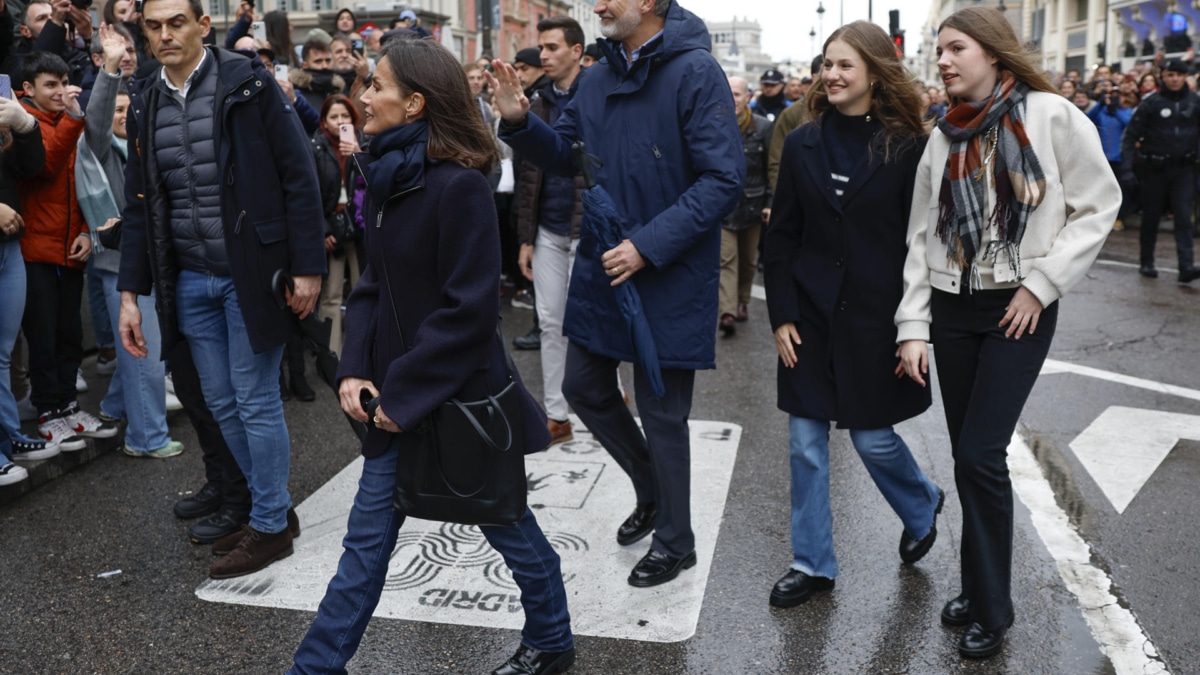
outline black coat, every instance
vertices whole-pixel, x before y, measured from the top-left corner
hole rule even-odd
[[[803,344],[796,348],[798,363],[790,369],[778,364],[778,408],[799,417],[836,421],[840,428],[875,429],[887,427],[925,411],[931,403],[929,390],[893,373],[898,362],[894,316],[903,292],[902,271],[906,256],[905,237],[917,166],[925,143],[911,144],[884,164],[881,147],[863,149],[862,160],[840,198],[835,194],[821,127],[811,122],[786,136],[771,220],[764,244],[765,286],[772,330],[787,322],[795,322]]]
[[[261,62],[225,50],[209,49],[219,73],[214,130],[217,138],[218,166],[222,168],[220,188],[222,222],[233,279],[252,347],[257,354],[284,343],[297,330],[291,309],[278,307],[270,287],[275,272],[282,269],[294,277],[326,274],[323,213],[312,150],[293,109]],[[168,354],[179,339],[175,306],[175,287],[179,271],[172,248],[166,192],[161,185],[152,136],[161,88],[158,73],[135,83],[126,125],[131,154],[126,166],[126,207],[123,216],[119,289],[144,295],[156,288],[156,306],[163,336],[163,355]]]
[[[20,213],[21,208],[17,187],[18,180],[34,177],[43,170],[46,157],[40,127],[36,126],[30,131],[23,134],[10,131],[12,139],[12,146],[0,154],[0,201]],[[24,235],[24,227],[10,234],[0,236],[0,243],[18,239]]]
[[[346,302],[346,336],[337,378],[354,377],[372,381],[381,393],[381,408],[403,430],[413,430],[437,407],[454,396],[463,401],[478,400],[502,390],[508,380],[503,344],[495,330],[500,319],[499,289],[500,265],[499,225],[492,192],[483,173],[448,162],[427,161],[423,183],[393,195],[384,204],[367,203],[366,234],[367,266]],[[520,388],[526,452],[537,452],[550,445],[545,414],[520,383],[519,373],[512,372]],[[371,425],[363,446],[364,456],[375,457],[386,449],[394,435]],[[370,155],[355,156],[363,171],[369,173]],[[393,305],[396,309],[407,352],[402,347]],[[402,445],[416,436],[406,433],[401,436]]]

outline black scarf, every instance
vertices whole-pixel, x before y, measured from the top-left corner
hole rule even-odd
[[[375,160],[365,170],[368,191],[377,209],[393,195],[421,184],[423,180],[428,134],[428,124],[424,119],[410,123],[394,126],[377,135],[371,140],[368,152]]]

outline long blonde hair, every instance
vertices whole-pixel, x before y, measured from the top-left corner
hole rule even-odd
[[[877,81],[872,90],[872,109],[884,128],[884,158],[889,159],[893,148],[897,151],[929,133],[923,118],[923,106],[914,86],[915,81],[896,55],[894,45],[882,28],[875,24],[859,20],[845,25],[834,31],[824,43],[823,54],[834,41],[842,41],[855,50],[864,61],[868,74]],[[822,78],[817,76],[807,98],[812,117],[819,124],[820,116],[832,107]]]
[[[1032,90],[1058,94],[1059,93],[1044,73],[1034,66],[1033,55],[1019,41],[1011,25],[1003,13],[993,7],[974,6],[962,9],[947,17],[938,28],[939,33],[948,28],[962,32],[980,44],[984,51],[997,59],[997,68],[1009,71],[1020,81],[1029,86]]]

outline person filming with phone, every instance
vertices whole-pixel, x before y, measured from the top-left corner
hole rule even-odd
[[[127,124],[130,154],[126,169],[126,192],[118,289],[122,292],[119,331],[124,348],[137,357],[150,357],[142,332],[143,316],[136,297],[155,291],[164,353],[182,337],[188,341],[207,403],[249,485],[253,502],[247,526],[213,543],[213,552],[223,553],[208,570],[213,579],[249,574],[293,553],[292,539],[300,532],[288,491],[290,443],[277,379],[285,341],[295,329],[293,314],[302,319],[313,312],[326,267],[320,197],[312,154],[297,116],[262,63],[233,52],[202,45],[211,23],[198,0],[147,0],[143,6],[143,28],[161,68],[134,84]],[[295,288],[285,294],[286,304],[278,303],[271,280],[280,271],[292,277]]]
[[[393,506],[401,459],[420,452],[428,435],[420,430],[446,401],[502,397],[514,386],[521,418],[508,420],[523,431],[524,442],[509,449],[518,452],[540,451],[550,443],[545,417],[512,368],[498,329],[500,261],[497,215],[486,175],[498,161],[494,138],[478,116],[461,114],[471,106],[467,78],[452,52],[434,41],[395,37],[385,44],[377,73],[363,99],[366,109],[365,132],[373,136],[368,151],[351,158],[366,176],[367,267],[347,302],[347,335],[338,372],[342,410],[369,427],[362,449],[365,459],[337,571],[294,658],[293,674],[342,673],[357,649],[384,588],[391,553],[408,512]],[[503,558],[519,588],[526,618],[519,648],[493,675],[547,675],[565,672],[576,658],[559,558],[527,506],[512,525],[480,525],[483,536]],[[396,671],[427,672],[410,657]]]

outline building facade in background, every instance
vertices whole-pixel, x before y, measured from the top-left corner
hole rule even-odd
[[[727,75],[745,78],[750,83],[752,90],[757,84],[759,79],[766,70],[774,68],[775,64],[768,54],[763,53],[761,44],[762,30],[758,22],[747,18],[735,19],[724,22],[705,20],[712,42],[712,52]]]

